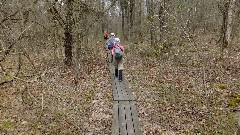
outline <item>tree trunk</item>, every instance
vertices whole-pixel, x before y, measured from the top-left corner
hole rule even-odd
[[[154,16],[154,0],[149,0],[147,1],[147,5],[148,19],[149,21],[151,26],[149,27],[151,27],[150,30],[150,40],[151,46],[155,46],[155,38],[156,40],[155,35],[155,31]]]
[[[137,27],[138,35],[138,40],[140,40],[142,42],[143,41],[142,36],[142,32],[141,28],[142,24],[142,18],[141,20],[142,16],[142,3],[141,5],[142,1],[140,0],[139,3],[139,7],[140,7],[138,15],[139,19],[138,28]],[[140,27],[140,28],[139,29],[139,27]]]
[[[125,30],[125,6],[124,5],[125,1],[121,0],[120,3],[121,11],[122,15],[121,13],[122,17],[122,31],[123,37],[126,37]]]
[[[133,28],[134,18],[134,12],[135,14],[134,10],[135,6],[134,7],[135,3],[135,0],[131,0],[130,3],[130,26],[129,31],[130,29],[129,34],[130,39],[134,38],[133,37],[134,32]]]
[[[69,66],[72,64],[72,48],[73,40],[72,33],[72,29],[73,21],[72,23],[73,7],[73,0],[66,0],[66,4],[67,6],[66,11],[67,9],[66,18],[65,31],[64,33],[65,37],[64,48],[65,46],[65,64]]]
[[[233,20],[233,12],[236,1],[237,0],[229,0],[228,8],[227,17],[226,31],[225,38],[225,46],[228,47],[230,45],[231,41],[232,26]]]
[[[159,4],[158,11],[159,27],[160,31],[159,36],[159,38],[158,42],[163,42],[164,28],[163,28],[165,21],[164,9],[165,7],[165,0],[163,0],[163,4],[162,6],[160,2]]]

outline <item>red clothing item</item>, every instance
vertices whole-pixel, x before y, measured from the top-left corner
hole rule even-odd
[[[104,33],[104,38],[108,38],[108,33]]]
[[[122,45],[118,44],[119,45],[114,45],[111,51],[112,51],[112,55],[114,55],[114,51],[116,48],[120,48],[122,51],[124,55],[124,47]]]

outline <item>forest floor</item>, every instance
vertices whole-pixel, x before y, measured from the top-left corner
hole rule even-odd
[[[201,44],[199,44],[197,50],[194,50],[191,44],[184,43],[179,46],[171,48],[171,52],[159,55],[146,44],[129,44],[125,45],[126,53],[126,61],[124,65],[124,74],[129,82],[130,88],[136,98],[139,118],[143,133],[149,135],[172,134],[232,134],[236,129],[238,114],[233,111],[240,109],[240,54],[239,50],[232,52],[230,56],[219,59],[219,52],[216,48],[215,44],[210,42],[211,37],[203,37],[195,41],[201,40]],[[11,55],[8,58],[2,65],[0,76],[2,76],[0,82],[8,81],[0,86],[0,134],[82,134],[86,135],[111,134],[112,114],[112,93],[108,68],[106,61],[106,52],[97,50],[94,50],[91,54],[80,60],[76,58],[72,67],[65,67],[62,61],[63,56],[53,57],[51,52],[47,53],[45,51],[21,56]],[[15,77],[16,70],[19,70]]]

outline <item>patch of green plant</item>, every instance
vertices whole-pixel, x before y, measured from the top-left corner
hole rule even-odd
[[[130,50],[129,48],[125,48],[124,51],[125,54],[127,54],[131,51]]]
[[[13,80],[14,78],[12,76],[6,75],[0,78],[0,83],[8,82]]]
[[[213,85],[216,87],[219,87],[217,88],[224,90],[222,89],[227,89],[227,86],[223,84],[218,84],[214,83]]]
[[[237,98],[239,96],[237,95],[232,93],[225,96],[228,98]]]
[[[142,50],[144,51],[140,51],[140,54],[139,52],[140,57],[153,57],[154,55],[154,53],[152,51],[148,50]]]
[[[59,110],[55,110],[54,113],[54,117],[60,117],[64,115],[64,113],[63,112]]]
[[[236,108],[236,105],[240,103],[240,98],[234,98],[230,103],[229,105],[233,108]]]
[[[5,120],[7,121],[3,121],[0,125],[0,131],[4,131],[13,127],[13,123],[9,120]]]
[[[219,123],[216,126],[216,127],[218,130],[218,132],[216,133],[221,134],[227,134],[225,135],[233,134],[233,132],[236,127],[237,120],[236,119],[234,113],[230,112],[228,112],[222,113],[218,111],[217,113],[216,111],[216,115],[218,115],[217,119],[219,119]]]
[[[87,101],[91,101],[94,96],[94,92],[91,90],[89,94],[86,95],[86,97]]]

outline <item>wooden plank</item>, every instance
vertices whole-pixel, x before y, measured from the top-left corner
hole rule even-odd
[[[119,105],[118,101],[113,101],[113,113],[112,128],[112,135],[116,135],[119,134],[119,130],[120,132],[119,127],[119,122],[118,118],[119,120],[118,111]]]
[[[130,101],[126,101],[125,106],[126,119],[127,127],[127,131],[128,135],[135,135],[134,129],[133,118],[132,116],[134,115],[132,112],[132,107],[131,109]]]
[[[114,76],[115,78],[115,68],[113,64],[111,63],[109,63],[109,66],[110,74]]]
[[[118,99],[119,94],[118,93],[116,83],[114,80],[112,83],[112,88],[113,92],[112,90],[113,96],[113,100],[116,101],[115,99]]]
[[[127,135],[127,126],[126,119],[125,104],[127,102],[123,101],[119,101],[119,120],[120,134],[123,135]]]
[[[114,101],[113,104],[113,114],[112,131],[112,135],[142,135],[138,118],[138,114],[136,108],[135,101]]]
[[[139,124],[138,114],[136,106],[136,102],[134,101],[130,101],[131,108],[133,121],[134,127],[134,131],[136,135],[142,135],[142,132],[140,128],[140,122]]]
[[[116,85],[117,89],[118,97],[117,96],[115,100],[120,100],[118,101],[123,100],[124,100],[123,90],[121,88],[119,84],[118,78],[115,78]]]
[[[106,54],[108,54],[108,62],[111,63],[111,55],[110,51]]]
[[[128,100],[132,100],[130,98],[131,92],[129,93],[127,89],[124,87],[123,82],[119,82],[120,86],[121,90],[122,88],[122,93],[124,98],[122,99]],[[129,96],[129,94],[130,94],[130,95]]]
[[[124,82],[119,82],[117,78],[115,78],[114,81],[114,87],[112,87],[113,89],[113,93],[117,93],[119,95],[115,95],[114,98],[115,102],[116,100],[123,101],[131,101],[135,100],[135,99],[130,90],[131,89],[125,88],[125,87],[123,83]]]
[[[125,84],[125,80],[121,82],[120,81],[121,88],[125,90],[123,91],[126,93],[124,93],[126,97],[125,99],[130,101],[135,100],[135,99],[130,89],[123,84]]]
[[[124,85],[127,89],[128,87],[129,89],[129,83],[125,78],[123,79]]]
[[[122,86],[123,85],[122,87],[125,89],[126,89],[127,94],[129,97],[128,96],[129,100],[135,100],[134,96],[133,95],[131,90],[130,90],[128,81],[127,81],[124,76],[123,74],[123,79],[122,84],[123,82]]]

